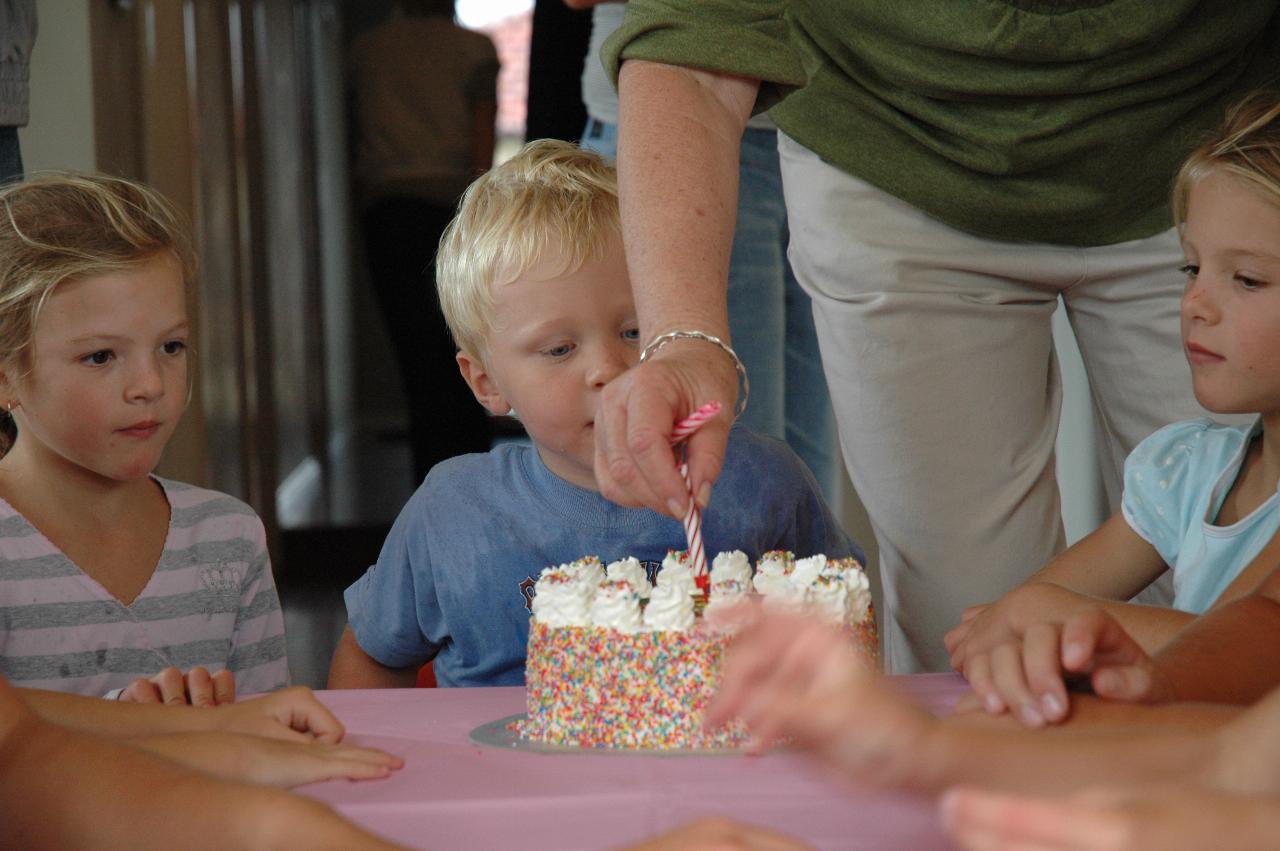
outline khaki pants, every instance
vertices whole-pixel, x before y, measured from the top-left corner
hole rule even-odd
[[[809,150],[780,133],[781,162],[791,231],[790,257],[797,279],[812,298],[819,342],[849,476],[866,509],[878,543],[886,609],[882,616],[889,670],[899,673],[950,668],[941,638],[968,605],[991,601],[1025,579],[1064,547],[1054,455],[1062,388],[1051,333],[1051,317],[1061,297],[1081,349],[1096,413],[1109,513],[1117,509],[1123,460],[1138,441],[1168,422],[1207,414],[1195,401],[1180,339],[1181,251],[1173,230],[1139,241],[1089,248],[991,241],[952,229],[892,196],[825,163]]]

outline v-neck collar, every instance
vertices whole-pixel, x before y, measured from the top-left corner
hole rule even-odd
[[[0,506],[12,517],[17,519],[26,533],[35,537],[46,545],[50,551],[72,568],[72,574],[80,579],[92,591],[94,596],[117,605],[127,611],[132,612],[133,606],[146,597],[157,577],[169,551],[174,528],[174,513],[173,502],[166,481],[152,474],[148,477],[159,486],[169,509],[169,514],[164,543],[158,561],[153,565],[151,573],[143,587],[130,603],[125,603],[109,591],[96,579],[73,560],[20,512],[4,498],[0,496]]]

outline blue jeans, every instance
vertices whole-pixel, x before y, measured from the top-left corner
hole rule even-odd
[[[797,282],[787,258],[789,231],[781,181],[776,130],[747,128],[741,143],[737,220],[730,261],[728,297],[730,330],[734,348],[742,359],[750,377],[750,401],[741,421],[753,430],[784,440],[812,471],[828,502],[835,502],[839,486],[839,461],[836,454],[834,414],[821,362],[810,299]],[[617,126],[589,117],[581,145],[610,159],[616,158]]]

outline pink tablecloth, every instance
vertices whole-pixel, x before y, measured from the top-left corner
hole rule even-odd
[[[307,787],[302,792],[329,803],[351,819],[384,836],[412,847],[438,849],[518,849],[522,851],[600,849],[642,839],[703,815],[720,814],[796,835],[822,849],[928,850],[952,848],[941,832],[933,802],[918,796],[870,792],[850,787],[799,753],[779,753],[758,757],[732,756],[674,757],[524,753],[474,745],[467,736],[474,727],[524,710],[523,688],[325,691],[318,694],[347,727],[349,740],[400,754],[407,760],[405,768],[388,780],[359,783],[336,781]],[[965,688],[958,675],[907,676],[899,679],[927,707],[945,714]]]

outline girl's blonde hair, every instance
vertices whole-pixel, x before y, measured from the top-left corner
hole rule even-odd
[[[179,260],[187,287],[194,278],[194,261],[187,238],[172,207],[157,192],[143,185],[118,177],[73,173],[52,173],[0,188],[0,361],[29,367],[31,339],[42,308],[55,288],[66,281],[138,268],[160,252],[169,251]]]
[[[1184,163],[1176,177],[1173,193],[1173,208],[1176,224],[1185,223],[1191,189],[1208,174],[1228,174],[1242,181],[1276,206],[1280,208],[1280,93],[1263,90],[1250,96],[1229,111],[1223,127],[1214,140],[1195,150]]]
[[[565,265],[559,274],[571,274],[589,259],[601,258],[610,240],[620,232],[616,171],[598,155],[566,141],[538,140],[525,145],[515,156],[478,178],[464,193],[457,214],[442,236],[436,263],[437,289],[442,311],[457,345],[466,353],[483,360],[487,335],[492,327],[493,287],[518,279],[547,256],[549,250],[561,251]]]
[[[184,283],[189,289],[195,277],[194,259],[185,232],[171,206],[157,192],[143,185],[117,177],[66,172],[47,174],[0,188],[0,364],[21,373],[30,369],[33,333],[43,308],[53,291],[63,282],[138,268],[161,252],[170,251],[181,264]],[[0,456],[11,446],[16,431],[11,417],[2,417],[0,424]]]

